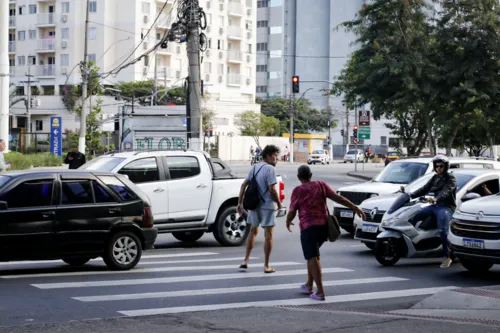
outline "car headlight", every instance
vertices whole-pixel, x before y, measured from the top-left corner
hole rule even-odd
[[[369,198],[375,197],[379,195],[375,193],[371,193],[373,194],[370,194]]]

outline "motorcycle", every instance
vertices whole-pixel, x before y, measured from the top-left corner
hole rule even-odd
[[[377,236],[375,248],[375,256],[377,261],[384,266],[391,266],[395,264],[402,258],[437,258],[442,256],[442,245],[436,219],[434,215],[421,219],[416,220],[414,217],[420,210],[430,205],[427,201],[426,197],[420,197],[415,199],[411,199],[410,195],[404,192],[403,186],[400,191],[402,192],[384,216],[381,225],[382,232]]]
[[[262,162],[262,155],[261,157],[260,153],[257,153],[252,157],[251,164],[252,165]]]

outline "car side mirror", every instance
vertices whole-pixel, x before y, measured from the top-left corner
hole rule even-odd
[[[468,193],[462,197],[461,201],[464,202],[479,198],[482,196],[476,193],[472,192],[470,193]]]
[[[0,201],[0,211],[5,210],[9,209],[8,208],[8,205],[6,201]]]
[[[406,187],[402,186],[400,188],[401,193],[405,193],[405,188]]]

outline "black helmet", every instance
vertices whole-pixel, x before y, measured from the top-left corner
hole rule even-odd
[[[448,157],[447,157],[443,155],[436,155],[433,159],[432,161],[433,165],[433,169],[435,172],[436,164],[439,162],[443,163],[445,167],[445,172],[448,171],[449,167],[449,161]]]

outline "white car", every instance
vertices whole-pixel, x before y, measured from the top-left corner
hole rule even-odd
[[[364,160],[364,155],[363,151],[358,149],[359,150],[349,150],[345,155],[343,159],[344,163],[351,162],[349,163],[354,163],[357,158],[357,162],[363,162]]]
[[[309,156],[307,163],[310,165],[311,164],[321,163],[322,164],[329,164],[330,162],[330,157],[328,151],[328,150],[321,149],[317,149],[312,151],[312,152]]]
[[[337,189],[337,193],[345,197],[358,206],[365,200],[377,196],[394,193],[399,190],[401,185],[406,185],[426,174],[433,172],[432,158],[413,158],[411,159],[402,159],[394,161],[387,165],[375,178],[368,182],[344,187]],[[470,158],[450,158],[450,169],[463,168],[469,168],[500,169],[500,162],[496,162],[492,160],[478,160]],[[353,224],[354,214],[351,210],[334,202],[334,214],[337,218],[341,227],[350,233],[354,233],[354,228]]]
[[[463,267],[472,272],[483,273],[487,271],[495,264],[500,264],[500,196],[497,194],[469,201],[463,204],[455,213],[450,224],[450,228],[448,238],[451,246],[451,250],[455,256],[459,258]]]
[[[359,207],[365,212],[366,220],[362,220],[359,216],[355,216],[353,224],[355,229],[354,238],[361,241],[370,249],[374,249],[377,235],[381,232],[383,228],[381,224],[384,220],[384,215],[401,193],[394,193],[365,200]],[[481,187],[485,184],[492,194],[500,192],[500,170],[476,169],[456,169],[452,171],[457,180],[457,190],[456,199],[457,207],[460,207],[462,203],[466,201],[466,194],[473,192],[483,196],[485,193]],[[434,174],[430,173],[423,176],[405,187],[405,193],[412,193],[426,184]]]
[[[230,168],[223,161],[216,159],[211,159],[207,153],[187,150],[170,150],[168,151],[149,151],[110,153],[91,160],[78,169],[112,172],[126,175],[135,184],[148,195],[152,203],[152,212],[158,233],[172,233],[175,238],[182,241],[193,242],[202,237],[205,232],[212,232],[216,240],[221,244],[227,246],[235,246],[243,244],[248,235],[249,229],[246,223],[245,216],[239,216],[236,210],[240,188],[244,179],[232,175]],[[276,188],[283,202],[284,196],[284,184],[278,175]]]

